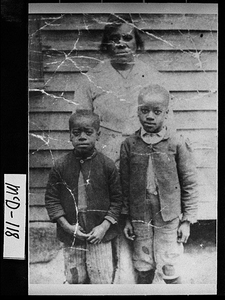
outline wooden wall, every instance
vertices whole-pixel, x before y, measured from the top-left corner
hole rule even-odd
[[[96,65],[98,61],[104,59],[103,55],[99,53],[98,48],[101,41],[102,30],[109,14],[80,14],[74,15],[70,14],[54,15],[29,15],[29,36],[30,54],[29,58],[30,78],[29,109],[29,145],[30,175],[29,179],[30,195],[29,199],[30,215],[29,219],[33,226],[46,225],[49,219],[44,206],[44,193],[49,171],[55,159],[65,153],[72,148],[69,141],[68,126],[68,119],[73,109],[74,83],[80,75],[80,71],[85,72]],[[198,167],[200,189],[199,219],[216,219],[216,213],[217,121],[217,15],[211,14],[145,14],[137,15],[133,14],[133,18],[140,29],[145,43],[145,54],[140,54],[140,58],[146,62],[154,63],[157,69],[166,75],[170,88],[175,120],[179,131],[185,136],[190,138]]]

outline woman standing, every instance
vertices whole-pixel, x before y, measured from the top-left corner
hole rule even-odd
[[[142,87],[152,83],[159,83],[163,86],[163,76],[151,66],[146,64],[138,58],[136,52],[144,49],[144,44],[139,31],[133,23],[130,14],[124,15],[110,15],[104,30],[102,41],[100,48],[101,52],[107,54],[108,59],[101,62],[94,68],[88,71],[75,86],[75,101],[78,107],[93,109],[101,117],[101,145],[99,145],[101,151],[118,163],[119,155],[120,145],[127,135],[134,133],[139,127],[137,115],[137,100],[138,94]]]

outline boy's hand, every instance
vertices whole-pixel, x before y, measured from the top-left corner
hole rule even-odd
[[[186,221],[185,221],[181,223],[178,229],[177,234],[178,232],[178,237],[177,241],[180,243],[186,243],[189,237],[190,233],[190,222]]]
[[[85,240],[89,235],[85,233],[85,232],[82,227],[78,224],[71,225],[64,216],[62,216],[57,219],[58,224],[59,224],[65,231],[66,232],[73,236],[79,238],[77,239]]]
[[[135,237],[133,230],[133,227],[130,221],[128,220],[126,220],[126,223],[124,229],[124,233],[127,239],[128,239],[133,241]]]
[[[76,225],[73,225],[73,236],[75,233],[75,237],[81,240],[84,240],[88,238],[89,236],[89,234],[86,234],[83,228],[79,225],[78,226],[76,230]]]
[[[88,236],[87,241],[91,243],[92,244],[97,244],[101,243],[102,240],[110,226],[111,225],[109,221],[105,220],[101,223],[101,224],[93,228],[89,234],[88,233],[89,237]]]

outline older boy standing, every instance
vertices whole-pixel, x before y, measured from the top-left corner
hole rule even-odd
[[[121,214],[126,214],[126,224],[124,228],[125,237],[133,241],[133,261],[134,267],[137,272],[137,284],[144,284],[152,283],[156,269],[167,284],[174,283],[182,283],[177,266],[180,257],[183,251],[183,243],[186,243],[190,233],[190,224],[197,221],[197,184],[196,171],[189,143],[176,134],[170,133],[168,128],[164,127],[164,122],[167,117],[170,96],[168,91],[158,85],[149,85],[141,90],[138,99],[138,115],[142,128],[126,139],[121,145],[120,164],[121,180],[124,199],[124,206]]]
[[[115,273],[116,261],[115,254],[113,248],[113,243],[118,233],[117,225],[122,203],[122,196],[118,172],[112,160],[107,157],[95,149],[95,143],[98,138],[99,134],[100,121],[98,116],[90,111],[86,110],[80,110],[70,116],[69,123],[70,139],[75,149],[57,161],[50,172],[49,179],[46,190],[45,200],[46,206],[49,216],[52,221],[57,223],[57,233],[59,240],[64,243],[64,257],[66,282],[72,284],[90,283],[95,284],[103,283],[108,284],[113,283]]]

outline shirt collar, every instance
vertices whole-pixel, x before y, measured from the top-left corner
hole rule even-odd
[[[160,131],[156,133],[148,133],[143,127],[142,125],[141,130],[141,132],[140,133],[142,138],[145,136],[149,136],[153,137],[157,136],[161,138],[163,138],[165,135],[167,131],[167,128],[164,126],[161,131]]]
[[[96,156],[97,152],[97,151],[94,147],[93,153],[88,156],[82,156],[76,152],[75,148],[74,150],[74,154],[76,159],[79,160],[86,161],[84,160],[89,160]]]

